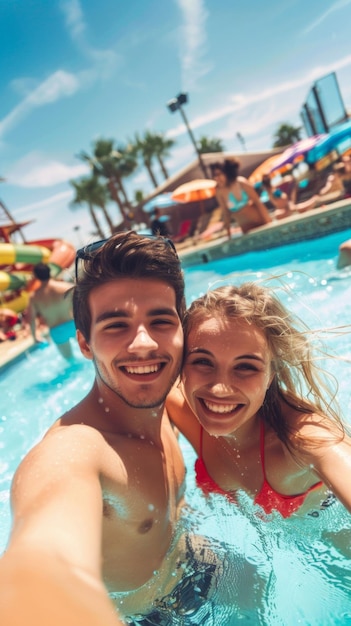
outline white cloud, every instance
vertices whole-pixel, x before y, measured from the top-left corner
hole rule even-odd
[[[4,137],[7,133],[15,127],[32,112],[33,109],[55,102],[60,99],[72,96],[79,88],[79,82],[75,76],[62,70],[58,70],[29,92],[19,104],[4,118],[0,122],[0,138]]]
[[[48,197],[40,201],[21,206],[12,210],[12,214],[17,221],[34,220],[31,224],[27,225],[24,232],[27,240],[47,238],[62,238],[78,246],[93,239],[92,232],[94,228],[89,214],[84,205],[78,205],[75,210],[71,210],[69,206],[75,192],[71,189]],[[76,229],[77,224],[79,229],[79,234]]]
[[[71,36],[83,54],[93,62],[91,66],[75,74],[59,69],[51,74],[46,79],[39,83],[31,77],[21,77],[14,79],[11,83],[16,92],[22,94],[23,100],[11,110],[0,122],[0,140],[14,128],[20,124],[36,108],[52,104],[63,98],[71,97],[80,90],[91,86],[98,80],[106,80],[110,78],[120,59],[113,50],[99,50],[90,47],[85,38],[86,27],[79,0],[63,0],[60,5],[64,13],[67,27]]]
[[[191,120],[191,128],[194,129],[202,127],[222,119],[232,114],[245,110],[247,107],[270,100],[282,95],[289,95],[294,91],[306,85],[310,85],[316,80],[324,75],[351,65],[351,54],[338,60],[322,66],[317,66],[304,75],[294,80],[286,81],[255,93],[247,94],[233,94],[227,96],[227,102],[224,106],[216,108],[196,117]],[[184,135],[187,131],[183,123],[167,132],[167,136],[173,138]],[[293,108],[296,110],[296,101]],[[276,119],[277,111],[274,114]],[[281,101],[279,100],[279,108]]]
[[[28,154],[11,167],[6,173],[7,183],[26,188],[36,188],[49,187],[69,181],[69,180],[89,173],[89,168],[86,164],[82,163],[74,165],[67,165],[58,161],[50,160],[42,154],[33,152]]]
[[[74,193],[73,189],[65,191],[59,193],[42,200],[19,207],[13,211],[16,215],[17,219],[21,218],[28,217],[29,213],[32,217],[35,212],[40,212],[41,209],[44,209],[49,206],[54,206],[64,201],[66,203],[71,201]]]
[[[333,13],[338,10],[342,9],[351,3],[351,0],[338,0],[332,4],[318,19],[313,22],[303,30],[303,35],[309,34],[313,30],[317,27],[324,21]]]
[[[86,35],[88,31],[81,4],[79,0],[61,0],[60,7],[63,13],[67,29],[72,40],[77,46],[81,53],[85,56],[93,60],[95,68],[89,69],[95,77],[97,69],[100,78],[106,79],[110,77],[120,59],[116,52],[110,49],[97,49],[92,47],[89,43]],[[89,70],[86,70],[84,74],[86,75]]]
[[[183,24],[181,29],[180,46],[180,55],[182,70],[182,85],[184,90],[194,90],[199,79],[206,75],[213,66],[204,60],[206,49],[206,21],[208,17],[208,13],[205,8],[203,0],[176,0],[183,17]]]
[[[60,3],[60,7],[64,14],[65,18],[66,24],[70,32],[72,39],[80,39],[84,34],[86,30],[86,26],[84,21],[83,12],[79,0],[62,0]]]

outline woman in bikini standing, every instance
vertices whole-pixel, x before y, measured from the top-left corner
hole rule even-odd
[[[222,209],[224,223],[226,228],[229,240],[231,237],[231,220],[233,217],[244,234],[252,229],[271,222],[272,220],[267,209],[260,199],[253,186],[249,183],[247,179],[237,174],[241,163],[234,159],[232,160],[226,160],[222,163],[218,162],[211,164],[211,171],[213,179],[217,181],[217,199],[219,204]]]
[[[333,390],[315,360],[307,327],[285,308],[270,290],[254,283],[246,283],[239,287],[227,286],[210,291],[192,303],[185,316],[185,355],[181,385],[173,390],[167,400],[167,409],[173,422],[190,442],[198,455],[195,467],[198,486],[206,493],[220,493],[234,503],[238,490],[245,491],[267,515],[277,510],[283,517],[310,514],[314,517],[337,497],[351,513],[351,439],[340,419]]]

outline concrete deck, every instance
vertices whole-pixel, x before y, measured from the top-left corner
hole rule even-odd
[[[235,256],[254,251],[265,250],[300,241],[312,239],[351,228],[351,197],[343,200],[289,217],[255,229],[244,235],[240,234],[228,240],[226,236],[204,242],[192,240],[189,247],[179,247],[178,251],[184,268],[231,256]]]
[[[17,359],[22,358],[23,354],[32,350],[36,348],[32,337],[28,337],[24,338],[18,338],[14,341],[7,341],[0,343],[0,371],[11,363],[15,363]]]

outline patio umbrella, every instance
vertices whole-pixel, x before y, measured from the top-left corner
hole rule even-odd
[[[200,201],[214,197],[216,194],[216,188],[217,184],[215,181],[207,179],[196,179],[179,186],[172,193],[172,199],[177,202],[184,203]]]
[[[204,200],[212,198],[216,195],[216,190],[217,184],[214,180],[204,179],[195,179],[179,186],[173,191],[172,196],[173,200],[180,203],[199,202],[202,215],[204,212]]]
[[[152,213],[156,208],[163,209],[169,208],[177,203],[172,199],[171,193],[163,193],[156,196],[146,203],[143,207],[143,211],[147,213]]]
[[[253,184],[261,182],[263,175],[271,173],[272,168],[277,161],[281,156],[281,154],[277,154],[270,157],[264,161],[252,172],[248,178],[249,182]]]
[[[351,146],[351,120],[331,130],[328,134],[323,136],[321,140],[309,151],[306,157],[306,161],[310,164],[315,163],[333,150],[337,150],[341,154]]]
[[[278,158],[271,168],[270,173],[275,172],[281,169],[288,164],[293,164],[303,159],[305,154],[311,150],[325,135],[320,134],[299,141],[294,144],[286,149]]]

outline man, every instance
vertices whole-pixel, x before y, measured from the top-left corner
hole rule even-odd
[[[70,339],[76,337],[76,330],[73,318],[71,297],[67,296],[67,292],[72,289],[72,285],[64,281],[52,279],[50,273],[50,267],[42,262],[34,266],[33,271],[34,276],[40,281],[40,286],[31,296],[28,310],[30,327],[34,341],[39,342],[43,340],[38,337],[36,325],[36,321],[39,315],[49,328],[50,335],[61,355],[68,360],[73,358],[73,353]]]
[[[163,624],[162,615],[177,602],[182,611],[194,610],[202,603],[212,583],[215,564],[198,561],[184,570],[184,560],[196,557],[189,538],[178,531],[183,502],[185,470],[179,445],[164,408],[165,398],[179,374],[183,349],[182,318],[185,310],[184,285],[180,262],[170,241],[163,238],[147,238],[131,232],[116,234],[109,240],[88,246],[77,253],[77,279],[73,295],[73,308],[79,346],[84,356],[93,362],[96,374],[93,387],[81,402],[60,418],[41,441],[26,457],[15,474],[12,490],[13,527],[6,559],[34,554],[54,567],[55,561],[78,584],[103,597],[103,582],[122,617],[137,615],[137,624]],[[183,607],[182,590],[191,606]],[[193,573],[197,580],[189,594]],[[206,551],[202,545],[202,559]]]
[[[155,208],[154,211],[153,219],[151,223],[151,230],[154,236],[155,235],[159,235],[167,237],[169,235],[168,230],[166,224],[166,222],[168,218],[166,216],[166,220],[163,220],[161,216],[160,210],[157,208]]]

